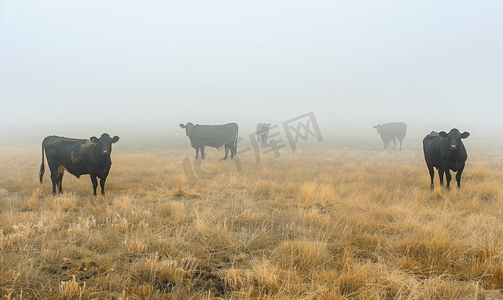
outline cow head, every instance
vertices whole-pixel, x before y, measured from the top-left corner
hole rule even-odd
[[[185,125],[183,124],[179,124],[180,127],[184,129],[185,129],[186,133],[186,135],[190,137],[192,133],[195,126],[194,127],[193,123],[189,122]]]
[[[372,127],[374,128],[378,131],[376,132],[380,134],[380,132],[381,124],[377,125]]]
[[[454,128],[448,133],[447,133],[443,131],[439,132],[439,135],[444,138],[448,138],[449,140],[449,149],[452,150],[456,150],[458,149],[461,142],[461,139],[463,139],[467,138],[470,134],[467,132],[465,132],[461,134],[458,129]]]
[[[100,150],[100,153],[103,155],[110,154],[112,150],[112,143],[116,143],[119,139],[119,137],[115,135],[112,139],[107,133],[103,133],[100,138],[98,138],[94,136],[90,138],[91,141],[99,146]]]

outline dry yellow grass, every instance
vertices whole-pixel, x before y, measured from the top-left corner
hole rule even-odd
[[[503,171],[495,163],[503,154],[499,152],[471,151],[460,190],[429,189],[429,177],[421,152],[415,149],[398,152],[318,144],[301,147],[294,153],[284,150],[278,159],[272,154],[263,156],[258,166],[252,153],[239,157],[243,168],[240,172],[233,161],[218,161],[221,152],[209,151],[202,167],[203,171],[219,170],[213,179],[199,179],[190,185],[184,173],[183,158],[194,155],[191,148],[161,147],[141,148],[132,146],[122,149],[118,143],[112,155],[113,164],[106,188],[107,197],[93,197],[89,176],[77,179],[66,173],[63,183],[64,194],[53,196],[49,177],[42,186],[36,180],[40,161],[40,146],[0,146],[0,296],[4,299],[490,299],[503,298]]]

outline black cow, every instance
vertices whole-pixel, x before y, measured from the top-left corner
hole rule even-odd
[[[457,172],[456,176],[457,186],[460,187],[460,181],[467,157],[467,153],[463,143],[461,140],[466,138],[470,135],[467,131],[461,134],[458,129],[453,128],[448,134],[443,131],[438,133],[433,131],[423,139],[423,148],[425,159],[431,179],[430,189],[434,188],[433,180],[434,176],[434,168],[438,169],[441,187],[443,184],[443,176],[445,171],[447,184],[446,187],[448,190],[451,179],[450,170]]]
[[[402,142],[405,137],[407,128],[406,124],[402,122],[398,122],[396,123],[392,123],[380,124],[372,127],[377,129],[377,133],[379,133],[384,143],[384,149],[387,149],[390,141],[394,141],[394,150],[396,147],[396,137],[400,142],[400,151],[402,147]]]
[[[256,129],[256,133],[258,138],[258,142],[261,142],[261,145],[264,146],[266,145],[268,136],[269,134],[269,128],[271,124],[267,123],[258,123]]]
[[[227,158],[229,149],[231,152],[231,160],[237,152],[238,125],[235,123],[230,123],[223,125],[200,125],[189,122],[185,125],[181,124],[178,126],[186,130],[186,134],[189,138],[192,146],[196,151],[196,159],[198,158],[199,148],[201,151],[202,159],[204,159],[204,147],[207,146],[217,148],[225,145],[225,159]]]
[[[96,177],[100,178],[101,194],[105,195],[104,187],[111,165],[111,160],[110,156],[112,149],[112,143],[116,143],[119,139],[119,136],[110,137],[107,133],[103,133],[100,138],[92,137],[88,140],[62,137],[56,136],[49,136],[44,139],[42,145],[42,163],[40,169],[40,183],[43,183],[43,177],[45,172],[44,157],[44,150],[51,173],[51,178],[53,185],[53,194],[56,194],[56,186],[58,186],[58,192],[62,194],[62,179],[65,170],[72,174],[78,178],[82,175],[86,174],[90,174],[93,187],[93,195],[96,195],[97,181]]]

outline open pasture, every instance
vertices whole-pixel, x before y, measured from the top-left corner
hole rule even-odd
[[[305,143],[295,153],[283,148],[279,157],[271,153],[262,156],[259,164],[251,151],[240,155],[241,170],[234,161],[218,161],[224,151],[209,150],[200,170],[207,173],[216,170],[218,174],[210,179],[197,178],[190,185],[184,170],[184,160],[189,157],[192,168],[195,154],[186,139],[174,146],[163,143],[129,143],[121,135],[121,141],[114,146],[111,171],[106,184],[106,197],[93,197],[89,175],[77,179],[66,173],[63,182],[63,194],[54,196],[48,173],[42,186],[37,180],[41,157],[40,144],[0,146],[0,296],[4,299],[494,299],[503,297],[503,152],[467,146],[469,156],[460,189],[445,190],[439,187],[437,173],[433,192],[429,188],[429,177],[420,146],[407,142],[402,151],[384,150],[377,136],[373,144],[332,142],[327,138],[321,143]]]

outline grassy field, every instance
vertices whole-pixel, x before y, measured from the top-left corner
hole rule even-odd
[[[107,197],[93,197],[89,175],[78,179],[67,173],[63,180],[64,194],[53,196],[48,172],[42,186],[37,178],[41,160],[40,144],[0,146],[0,296],[4,299],[492,299],[503,298],[503,151],[468,148],[469,157],[460,189],[445,190],[437,186],[432,192],[429,188],[429,177],[419,144],[412,147],[404,143],[404,151],[382,150],[378,136],[372,146],[367,145],[323,142],[303,144],[294,153],[283,147],[278,158],[271,153],[262,156],[258,165],[252,151],[240,155],[241,170],[231,161],[218,161],[224,152],[209,148],[201,171],[218,173],[214,178],[205,180],[195,175],[190,185],[184,170],[184,159],[190,157],[190,166],[195,169],[194,151],[186,140],[176,146],[152,143],[138,146],[121,137],[111,154],[113,163],[106,187]]]

